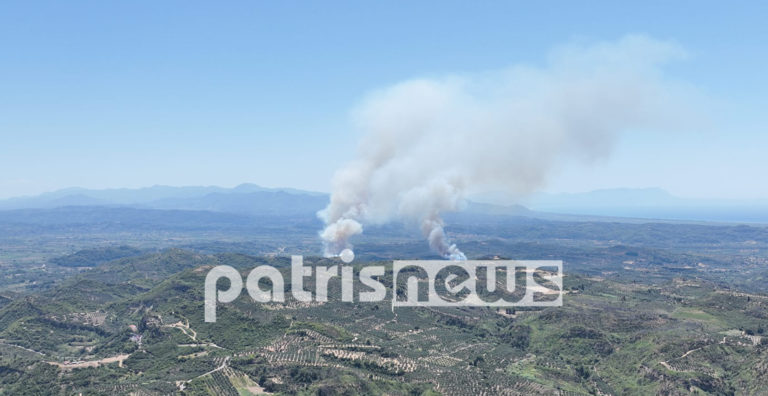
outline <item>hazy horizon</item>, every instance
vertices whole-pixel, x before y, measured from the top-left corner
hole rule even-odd
[[[506,205],[519,204],[524,204],[534,197],[544,195],[561,196],[580,195],[606,191],[620,191],[624,190],[632,192],[651,191],[655,190],[663,192],[672,197],[687,200],[734,202],[762,201],[768,200],[768,196],[762,197],[735,198],[731,197],[710,197],[678,195],[664,188],[656,186],[643,186],[637,187],[618,186],[612,187],[570,191],[557,191],[541,190],[529,195],[516,198],[505,198],[503,192],[488,190],[471,194],[467,197],[471,201]],[[121,186],[98,187],[94,188],[75,185],[52,189],[34,193],[15,195],[0,195],[0,200],[31,198],[53,193],[71,190],[100,191],[121,190],[140,190],[160,187],[179,188],[210,188],[233,189],[240,186],[255,186],[272,190],[298,190],[313,193],[331,194],[329,190],[316,190],[287,185],[267,185],[256,182],[244,182],[227,185],[223,184],[202,184],[198,185],[190,184],[162,184],[140,185],[135,187]]]
[[[639,187],[629,187],[619,186],[613,187],[579,191],[556,192],[541,190],[522,197],[511,197],[501,191],[487,190],[469,194],[467,200],[475,202],[488,203],[502,205],[525,205],[539,197],[556,196],[566,197],[586,195],[605,192],[610,193],[616,192],[639,193],[656,193],[665,195],[671,198],[689,201],[714,202],[739,202],[768,201],[768,197],[746,198],[742,199],[736,198],[716,198],[680,196],[660,187],[655,186]],[[293,190],[300,192],[324,194],[328,195],[331,191],[312,190],[286,185],[279,185],[271,186],[253,182],[243,182],[230,185],[215,184],[203,185],[178,185],[160,184],[146,185],[135,187],[117,187],[91,188],[80,186],[69,186],[26,195],[0,196],[0,201],[32,198],[71,191],[75,194],[79,191],[92,192],[99,192],[129,190],[129,191],[144,190],[156,188],[165,188],[180,189],[191,188],[233,190],[239,187],[244,187],[248,186],[262,188],[268,190]]]

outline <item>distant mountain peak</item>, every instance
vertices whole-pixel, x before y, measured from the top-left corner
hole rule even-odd
[[[128,206],[150,208],[156,207],[185,209],[195,200],[207,200],[209,207],[212,194],[217,194],[221,199],[232,201],[238,199],[247,200],[246,194],[290,194],[300,196],[312,197],[313,202],[327,194],[290,188],[269,188],[250,183],[244,183],[232,188],[227,188],[215,186],[178,186],[154,185],[149,187],[133,188],[89,189],[77,187],[67,188],[34,196],[13,198],[0,200],[0,210],[43,208],[53,208],[67,206]],[[196,209],[201,209],[202,204],[192,205]],[[238,206],[243,206],[242,201]]]

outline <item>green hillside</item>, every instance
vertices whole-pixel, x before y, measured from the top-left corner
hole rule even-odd
[[[232,395],[265,392],[288,394],[435,394],[458,395],[495,394],[637,394],[755,394],[767,388],[768,350],[763,340],[768,310],[767,296],[736,292],[702,279],[677,276],[656,284],[579,275],[566,276],[564,307],[500,311],[489,308],[398,308],[393,311],[388,303],[347,303],[332,299],[326,303],[300,303],[290,298],[284,303],[256,304],[244,293],[233,303],[219,306],[217,323],[203,322],[203,280],[210,266],[227,263],[246,272],[257,265],[270,264],[288,271],[287,258],[261,258],[235,254],[205,255],[174,249],[160,253],[118,260],[81,273],[40,294],[20,296],[0,306],[0,394],[147,394]],[[307,265],[328,265],[329,260],[306,258]],[[330,296],[338,295],[340,285],[332,282]]]

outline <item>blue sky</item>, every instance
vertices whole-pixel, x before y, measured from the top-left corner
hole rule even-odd
[[[147,186],[156,184],[232,186],[243,182],[329,191],[332,173],[352,157],[358,137],[350,122],[350,112],[370,91],[411,78],[499,69],[516,64],[541,64],[552,48],[574,40],[613,40],[633,32],[676,42],[690,54],[687,60],[670,65],[666,72],[706,97],[705,119],[696,131],[644,133],[619,140],[612,156],[589,167],[571,167],[554,176],[544,190],[576,192],[599,188],[659,186],[684,197],[729,198],[768,197],[767,115],[768,101],[768,28],[765,23],[768,7],[764,2],[614,2],[468,2],[464,1],[374,2],[202,2],[184,1],[80,2],[15,2],[0,3],[0,198],[75,186],[94,188]]]

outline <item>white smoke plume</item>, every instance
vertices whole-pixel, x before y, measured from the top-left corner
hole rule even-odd
[[[467,193],[485,189],[504,190],[517,195],[528,194],[544,183],[550,173],[574,160],[588,162],[608,154],[617,134],[664,124],[676,113],[675,85],[663,77],[660,66],[685,54],[675,44],[633,34],[617,41],[560,47],[551,53],[546,63],[539,67],[520,65],[498,71],[409,80],[371,94],[355,112],[357,124],[364,134],[357,158],[335,173],[330,203],[319,215],[327,225],[321,234],[327,256],[337,255],[342,249],[351,248],[350,237],[362,233],[364,224],[380,224],[395,220],[418,223],[433,250],[450,259],[465,259],[464,255],[445,235],[441,213],[459,210]]]

